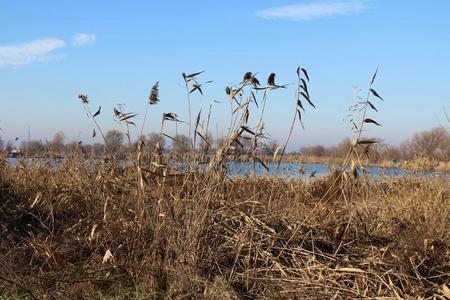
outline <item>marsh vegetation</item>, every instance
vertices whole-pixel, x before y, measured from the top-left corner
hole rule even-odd
[[[450,295],[450,185],[447,178],[387,177],[375,181],[366,176],[363,167],[364,160],[379,143],[377,139],[364,136],[366,126],[380,126],[375,117],[383,98],[374,88],[377,71],[371,78],[366,97],[357,101],[351,106],[348,120],[354,136],[346,146],[335,171],[314,180],[288,180],[284,178],[249,176],[244,178],[229,176],[228,164],[241,159],[250,162],[254,168],[277,169],[288,159],[286,148],[291,138],[302,126],[303,114],[313,112],[315,105],[308,89],[309,73],[299,66],[296,71],[297,79],[291,122],[286,125],[288,135],[281,145],[272,145],[270,154],[263,152],[267,130],[264,126],[265,107],[272,94],[291,86],[275,82],[275,73],[269,74],[266,84],[261,84],[254,73],[248,71],[238,83],[225,89],[230,108],[230,123],[226,125],[227,135],[212,148],[210,111],[192,112],[191,97],[204,92],[210,81],[201,80],[203,72],[182,75],[186,91],[186,108],[189,112],[189,120],[181,121],[175,112],[168,112],[160,117],[160,131],[149,138],[143,138],[152,107],[160,102],[158,82],[151,88],[142,124],[136,124],[136,115],[114,107],[114,117],[123,130],[115,133],[104,132],[97,120],[104,112],[99,108],[92,114],[90,99],[82,94],[79,98],[87,116],[93,123],[93,136],[100,135],[104,145],[85,147],[76,142],[60,164],[8,165],[5,153],[0,158],[0,283],[3,293],[33,299],[74,298],[168,299],[177,298],[232,299],[279,298],[283,299],[414,298],[444,299]],[[186,126],[188,135],[168,135],[167,126]],[[186,167],[183,172],[173,172],[169,166],[172,161],[182,162]],[[134,144],[129,133],[137,129],[142,137]],[[47,156],[57,156],[58,138]],[[175,145],[170,151],[164,146],[167,140]],[[124,156],[131,164],[120,163]],[[98,163],[92,164],[92,157],[98,158]]]

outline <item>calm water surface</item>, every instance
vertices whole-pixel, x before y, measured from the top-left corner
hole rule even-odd
[[[262,165],[246,162],[232,162],[227,164],[228,173],[233,177],[243,177],[256,175],[257,176],[280,177],[288,179],[309,179],[324,176],[331,172],[335,166],[327,164],[316,164],[308,163],[304,164],[298,163],[281,163],[277,171],[277,164],[267,163],[268,171]],[[400,177],[405,176],[431,177],[440,176],[448,177],[448,173],[440,171],[413,171],[395,167],[384,168],[373,166],[368,166],[364,168],[366,173],[375,178],[379,177],[388,176]],[[31,159],[23,158],[7,158],[7,163],[12,166],[16,166],[21,162],[27,165],[35,164],[42,165],[47,165],[55,167],[64,162],[64,159],[58,158],[54,159],[50,159],[35,158]],[[177,170],[182,172],[185,166],[178,164]],[[131,162],[123,161],[125,165]]]
[[[267,163],[268,170],[257,164],[255,169],[252,163],[241,163],[235,162],[228,165],[230,174],[237,176],[252,176],[254,172],[258,176],[267,176],[284,177],[288,179],[308,179],[327,175],[339,166],[334,165],[317,163],[317,164],[308,163],[304,164],[298,163],[281,163],[277,172],[277,165],[272,163]],[[394,177],[409,176],[427,177],[442,176],[448,176],[446,173],[438,171],[413,171],[395,167],[386,168],[374,166],[367,166],[363,168],[367,175],[374,176],[374,178],[386,176]]]

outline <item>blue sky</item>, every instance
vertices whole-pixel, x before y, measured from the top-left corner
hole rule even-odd
[[[288,1],[255,0],[251,1],[42,1],[1,0],[0,6],[0,124],[2,139],[26,138],[28,125],[33,139],[50,139],[57,130],[64,130],[68,141],[78,139],[88,142],[93,126],[86,118],[77,97],[80,92],[90,96],[93,111],[101,104],[103,112],[99,121],[105,129],[119,127],[112,120],[112,108],[118,103],[125,103],[127,111],[144,113],[149,90],[155,81],[160,81],[160,104],[151,107],[146,132],[157,131],[162,112],[174,112],[187,121],[187,104],[180,73],[206,70],[201,79],[215,81],[205,88],[205,96],[193,96],[194,111],[208,107],[212,100],[223,101],[213,107],[213,120],[225,133],[229,112],[224,86],[239,82],[246,71],[259,72],[260,81],[264,81],[270,72],[276,72],[278,83],[294,83],[296,78],[295,69],[299,64],[309,70],[311,81],[309,89],[318,110],[308,109],[304,116],[305,131],[298,128],[290,149],[306,145],[320,144],[331,145],[350,135],[349,125],[342,120],[352,100],[352,90],[355,85],[365,90],[376,67],[381,65],[375,88],[386,101],[378,105],[380,112],[371,116],[383,125],[369,130],[366,135],[385,138],[386,142],[397,144],[415,132],[446,124],[442,107],[450,107],[450,36],[449,1],[391,1],[386,0]],[[274,91],[269,98],[265,127],[272,137],[282,143],[288,130],[292,112],[294,87],[286,91]]]

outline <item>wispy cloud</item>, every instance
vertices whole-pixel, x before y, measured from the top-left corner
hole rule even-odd
[[[55,38],[44,38],[24,43],[12,45],[0,45],[0,67],[17,67],[32,63],[36,61],[52,61],[54,57],[58,56],[54,53],[59,49],[64,48],[69,46],[69,44],[63,40]],[[71,41],[70,46],[78,46],[94,42],[96,38],[94,34],[79,33],[74,36]]]
[[[46,38],[16,45],[12,45],[0,46],[0,67],[10,66],[17,67],[23,65],[28,64],[37,60],[43,59],[55,50],[66,46],[66,44],[63,40],[51,38]]]
[[[95,34],[89,33],[91,34],[83,33],[79,33],[75,35],[72,40],[72,45],[77,46],[79,46],[94,42],[96,41],[96,37]]]
[[[358,14],[367,9],[364,3],[364,0],[355,0],[351,1],[343,1],[321,2],[316,2],[305,4],[299,4],[276,7],[256,12],[256,16],[267,19],[284,19],[298,21],[306,21],[321,18],[330,17],[332,16]]]

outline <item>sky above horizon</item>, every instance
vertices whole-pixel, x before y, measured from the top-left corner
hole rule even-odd
[[[206,70],[200,79],[215,81],[204,87],[204,96],[193,94],[193,116],[202,108],[205,113],[212,102],[213,134],[217,123],[221,133],[225,134],[229,115],[229,105],[223,88],[240,82],[246,71],[258,72],[260,82],[265,82],[268,74],[275,71],[277,83],[295,83],[298,64],[308,70],[311,79],[309,90],[317,110],[307,107],[303,117],[305,130],[297,128],[289,149],[318,144],[332,145],[351,134],[348,122],[343,119],[353,98],[353,87],[358,85],[364,95],[372,75],[379,64],[380,68],[374,87],[386,101],[374,101],[380,111],[369,116],[381,123],[381,127],[372,126],[364,135],[379,137],[392,144],[398,144],[416,132],[447,124],[443,110],[444,106],[450,109],[450,17],[450,1],[329,0],[321,1],[310,0],[194,1],[49,1],[0,0],[0,134],[2,139],[26,139],[29,126],[32,139],[51,139],[55,131],[63,130],[68,141],[78,139],[91,143],[92,122],[87,119],[77,96],[82,92],[90,97],[92,111],[102,106],[99,122],[104,129],[121,128],[112,119],[112,108],[120,103],[126,105],[124,110],[139,113],[135,135],[139,132],[150,88],[156,80],[160,82],[160,104],[151,106],[145,132],[158,131],[162,112],[176,112],[181,120],[187,120],[187,102],[181,74]],[[293,84],[285,91],[273,91],[268,98],[265,127],[270,136],[282,143],[286,136],[291,122],[295,89]]]

